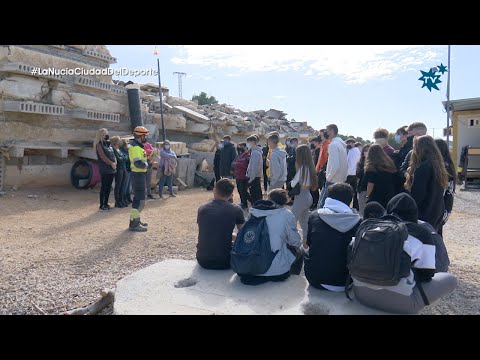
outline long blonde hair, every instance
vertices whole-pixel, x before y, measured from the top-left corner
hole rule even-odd
[[[310,183],[311,189],[313,190],[317,189],[318,185],[317,177],[315,168],[310,148],[306,144],[296,147],[296,169],[298,172],[301,168],[301,181],[305,181],[306,177],[306,169],[309,169]]]
[[[424,135],[415,138],[413,144],[413,149],[408,170],[407,171],[407,176],[405,184],[405,188],[410,191],[412,186],[414,173],[421,163],[428,160],[432,163],[434,174],[433,178],[443,189],[447,188],[449,184],[448,177],[443,158],[433,138],[428,135]]]
[[[100,128],[96,133],[95,139],[93,143],[93,149],[96,150],[96,147],[98,143],[100,143],[101,140],[103,135],[106,131],[109,131],[105,128]]]

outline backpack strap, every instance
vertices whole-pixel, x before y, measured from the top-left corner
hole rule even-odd
[[[425,305],[426,306],[430,305],[430,302],[429,302],[422,285],[420,281],[417,278],[417,273],[413,268],[414,263],[419,260],[417,260],[413,263],[412,264],[412,270],[414,274],[414,278],[419,291],[423,301]]]
[[[353,300],[350,296],[349,293],[353,287],[353,283],[350,272],[348,272],[348,274],[345,285],[345,294],[348,299],[352,301]]]

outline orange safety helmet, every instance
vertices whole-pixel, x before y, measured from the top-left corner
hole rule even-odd
[[[143,126],[136,126],[133,132],[134,134],[139,136],[143,135],[147,135],[149,132],[147,128]]]

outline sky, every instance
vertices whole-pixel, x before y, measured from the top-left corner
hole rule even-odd
[[[440,76],[439,90],[422,88],[421,70],[427,72],[433,67],[448,64],[447,45],[288,45],[156,45],[160,62],[162,86],[168,86],[171,96],[178,96],[178,76],[172,72],[184,72],[188,75],[182,79],[183,98],[188,99],[203,91],[216,97],[219,102],[229,104],[243,111],[276,109],[286,112],[289,120],[304,121],[317,130],[331,123],[337,124],[340,134],[358,136],[372,140],[374,129],[384,127],[393,132],[401,126],[420,120],[426,124],[430,135],[439,137],[446,126],[447,117],[441,101],[446,100],[447,72]],[[451,45],[450,100],[480,97],[480,71],[476,68],[480,62],[480,45]],[[157,69],[157,58],[153,53],[155,45],[109,45],[108,49],[118,62],[111,67],[140,70],[147,69]],[[140,83],[158,83],[158,76],[121,77],[113,78]]]

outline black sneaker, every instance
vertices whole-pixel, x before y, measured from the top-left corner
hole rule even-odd
[[[108,206],[109,207],[105,206],[102,206],[98,209],[101,211],[110,211],[110,207]]]
[[[147,195],[147,198],[151,199],[155,199],[157,198],[152,195]]]

